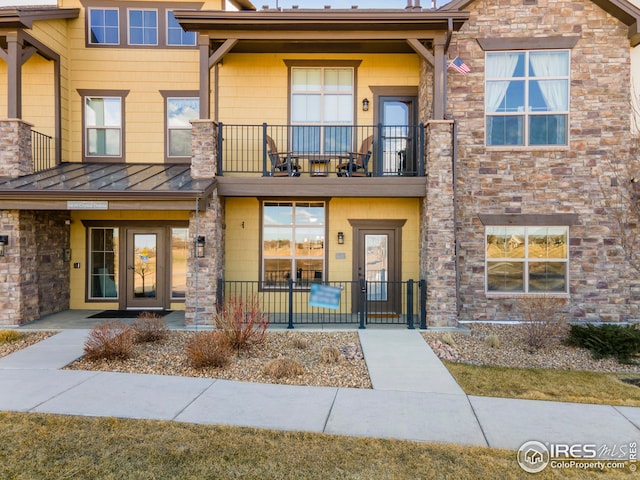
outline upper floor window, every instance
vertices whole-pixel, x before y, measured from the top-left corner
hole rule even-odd
[[[196,32],[185,32],[174,16],[173,11],[168,10],[167,13],[167,45],[174,46],[192,46],[196,45]]]
[[[490,52],[486,54],[486,81],[485,102],[486,124],[486,145],[491,146],[533,146],[568,145],[569,86],[570,56],[568,50],[536,50],[528,51]]]
[[[199,97],[166,97],[167,126],[167,157],[191,157],[191,121],[199,118]]]
[[[83,156],[84,160],[97,161],[103,160],[110,161],[124,160],[124,103],[128,90],[78,90],[83,102]]]
[[[89,44],[119,45],[119,17],[117,8],[111,9],[105,9],[91,8],[89,11]]]
[[[348,151],[351,147],[351,127],[354,116],[354,68],[324,67],[293,67],[291,73],[291,122],[293,126],[293,150],[297,152],[328,154]]]
[[[487,226],[486,231],[486,289],[488,293],[568,293],[568,226],[543,227],[521,226]]]
[[[130,9],[128,12],[129,24],[129,45],[158,45],[158,14],[157,10]]]

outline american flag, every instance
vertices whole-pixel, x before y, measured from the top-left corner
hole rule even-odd
[[[470,67],[458,56],[456,56],[450,63],[448,67],[464,75],[465,75],[471,71]]]

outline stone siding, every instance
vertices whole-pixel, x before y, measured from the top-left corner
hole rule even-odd
[[[458,172],[458,235],[460,242],[461,320],[501,320],[514,318],[512,298],[490,297],[485,292],[484,226],[478,216],[482,214],[578,214],[578,223],[570,228],[569,271],[570,298],[568,312],[572,320],[621,321],[640,317],[637,303],[630,299],[632,273],[621,249],[615,223],[605,205],[612,163],[628,161],[630,142],[630,50],[626,26],[606,13],[591,1],[563,1],[539,0],[536,5],[526,5],[520,0],[499,0],[490,2],[478,1],[469,5],[470,20],[453,38],[450,50],[464,59],[472,71],[466,76],[448,71],[448,110],[459,125],[457,158]],[[571,52],[569,136],[570,148],[486,148],[484,136],[484,53],[477,42],[477,38],[534,37],[556,37],[562,35],[580,37]]]
[[[33,173],[31,126],[30,124],[18,119],[4,119],[0,121],[0,177],[16,178],[23,175],[27,175]]]
[[[0,212],[0,225],[1,233],[9,237],[4,257],[0,257],[0,324],[17,325],[38,319],[43,315],[69,309],[69,263],[63,260],[64,248],[69,248],[69,226],[64,223],[69,217],[68,212],[44,212],[4,210]]]
[[[191,212],[189,226],[189,237],[191,244],[195,246],[197,236],[204,236],[206,241],[205,248],[205,257],[196,259],[193,248],[188,261],[187,286],[187,292],[185,302],[185,324],[212,324],[216,309],[218,281],[222,276],[224,267],[224,205],[223,200],[215,190],[210,198],[206,199],[204,207],[196,217],[196,212]],[[193,122],[192,137],[192,157],[191,172],[193,178],[214,178],[217,171],[218,126],[213,120],[199,120]]]

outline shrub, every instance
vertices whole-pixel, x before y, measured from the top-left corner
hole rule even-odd
[[[546,347],[552,340],[561,336],[564,331],[566,326],[566,322],[561,310],[565,303],[564,299],[547,295],[546,294],[532,296],[520,297],[516,300],[515,306],[522,316],[527,344],[531,349],[538,349]]]
[[[499,337],[495,334],[490,334],[485,337],[484,341],[485,345],[491,348],[499,348],[500,346],[500,341]]]
[[[294,336],[292,340],[292,345],[296,348],[302,350],[309,348],[309,343],[307,339],[301,336]]]
[[[134,334],[134,340],[136,343],[155,342],[166,339],[168,335],[168,330],[163,318],[156,314],[151,312],[142,312],[133,323],[132,327]]]
[[[589,324],[583,325],[574,325],[570,327],[567,344],[589,349],[595,359],[605,358],[609,356],[614,357],[621,363],[637,363],[640,353],[640,330],[637,326],[627,325],[612,325],[608,324],[596,325]]]
[[[292,359],[286,358],[277,358],[267,363],[263,369],[264,374],[278,379],[282,378],[295,376],[304,374],[304,368],[300,363]]]
[[[15,341],[23,337],[24,336],[20,333],[14,330],[8,329],[4,330],[0,330],[0,344],[3,343],[7,343]]]
[[[338,363],[342,357],[342,353],[338,348],[334,347],[325,347],[320,351],[320,356],[323,363],[328,364]]]
[[[196,368],[201,368],[210,367],[221,368],[229,364],[232,354],[232,350],[227,338],[221,331],[206,331],[197,334],[186,344],[185,351],[191,365]]]
[[[134,346],[133,333],[131,327],[121,322],[107,322],[98,325],[92,329],[85,343],[84,348],[85,357],[90,360],[105,359],[127,359],[132,355]]]
[[[442,334],[441,338],[441,342],[455,348],[455,342],[451,333],[450,332],[446,332]]]
[[[232,297],[226,305],[214,315],[214,326],[226,336],[232,348],[240,350],[262,342],[263,342],[266,330],[269,324],[268,316],[262,313],[259,307],[258,301],[256,297],[246,301],[238,297]]]

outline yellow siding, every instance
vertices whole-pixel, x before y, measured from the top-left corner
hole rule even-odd
[[[369,219],[373,220],[394,219],[407,219],[402,231],[402,280],[419,279],[419,266],[416,255],[419,250],[419,219],[420,203],[418,199],[357,198],[333,198],[328,204],[328,223],[326,243],[328,250],[328,278],[333,281],[348,281],[352,279],[353,245],[352,228],[347,219]],[[259,269],[260,233],[260,204],[257,199],[230,198],[225,201],[226,243],[225,258],[226,262],[225,279],[254,281],[258,280]],[[337,234],[340,230],[345,233],[345,242],[342,246],[337,244]],[[345,253],[345,259],[336,259],[336,253]]]
[[[219,68],[220,84],[219,88],[220,100],[220,121],[230,124],[260,124],[264,122],[274,124],[288,124],[288,69],[284,60],[319,60],[326,59],[327,55],[229,54],[224,59],[224,64]],[[362,60],[358,70],[356,104],[359,105],[363,98],[374,98],[370,86],[419,86],[419,61],[417,55],[331,55],[330,60]],[[368,112],[363,112],[358,108],[357,124],[372,125],[374,108],[370,108]]]
[[[80,263],[81,269],[71,268],[70,283],[70,309],[118,309],[118,302],[85,302],[86,293],[87,255],[87,230],[83,224],[82,220],[110,220],[115,222],[128,220],[165,221],[178,220],[186,222],[189,218],[189,212],[170,211],[166,212],[152,211],[73,211],[71,216],[72,220],[70,240],[71,248],[71,267],[75,263]],[[184,309],[184,304],[180,302],[170,305],[174,309]]]

